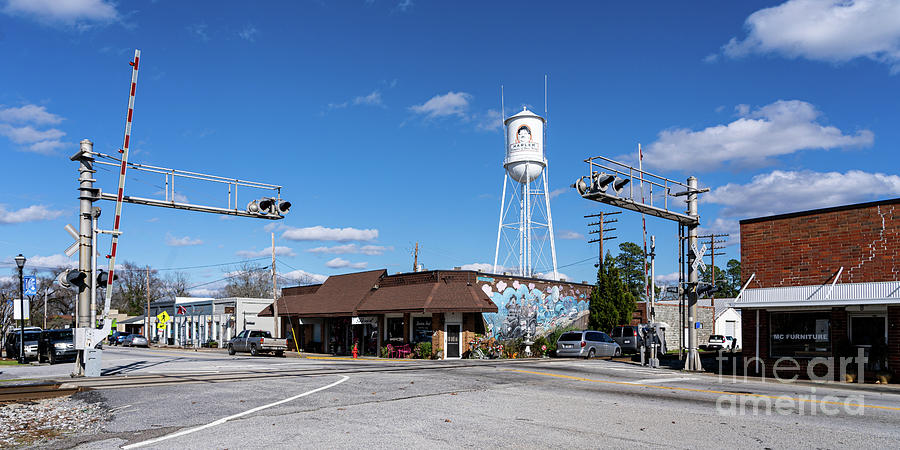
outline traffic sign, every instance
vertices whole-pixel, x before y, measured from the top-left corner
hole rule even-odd
[[[65,251],[66,256],[71,257],[74,253],[78,251],[79,245],[79,235],[74,228],[69,223],[64,226],[65,231],[71,235],[75,241],[75,242],[68,247]]]
[[[158,320],[158,324],[165,326],[164,325],[164,324],[171,320],[171,316],[166,312],[168,311],[162,311],[161,313],[156,316]]]
[[[35,276],[23,276],[24,286],[24,295],[37,295],[37,280]]]
[[[695,258],[692,265],[692,270],[697,270],[698,266],[703,270],[707,269],[704,262],[703,263],[703,258],[707,250],[705,243],[699,251],[697,248],[695,243],[691,243],[691,250]]]
[[[160,330],[165,330],[166,326],[166,324],[161,322],[159,323],[157,323],[157,329]]]

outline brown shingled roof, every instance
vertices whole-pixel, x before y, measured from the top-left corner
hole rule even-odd
[[[497,312],[497,308],[482,290],[474,286],[474,274],[435,271],[387,276],[384,269],[329,277],[321,286],[295,290],[285,288],[284,295],[278,302],[279,315],[309,317],[313,316],[326,317],[395,312]],[[272,316],[272,304],[260,312],[260,316]]]

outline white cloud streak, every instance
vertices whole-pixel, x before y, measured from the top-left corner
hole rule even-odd
[[[702,197],[702,202],[722,205],[721,216],[740,219],[760,217],[782,213],[845,205],[873,200],[883,197],[893,197],[900,196],[900,176],[852,170],[845,172],[783,171],[777,170],[770,173],[755,176],[748,184],[730,183],[714,189]]]
[[[752,54],[779,54],[787,57],[839,63],[859,58],[866,58],[889,65],[892,74],[900,73],[900,0],[790,0],[780,5],[759,10],[750,15],[746,20],[747,36],[742,40],[733,38],[721,48],[727,57],[737,58]]]
[[[301,270],[294,270],[294,271],[278,274],[282,277],[302,284],[316,284],[323,283],[328,277],[327,275],[317,274]]]
[[[0,108],[0,121],[12,123],[32,123],[41,125],[52,124],[60,124],[64,119],[58,115],[47,112],[45,107],[32,104],[28,104],[20,107]]]
[[[243,258],[257,258],[272,255],[272,246],[257,251],[255,250],[241,250],[236,252],[236,255]],[[290,247],[282,246],[275,246],[275,256],[281,256],[292,257],[297,255]]]
[[[242,30],[238,32],[238,36],[243,39],[249,42],[255,42],[257,36],[259,32],[255,26],[251,25],[246,25]]]
[[[104,0],[7,0],[1,12],[13,16],[23,16],[44,24],[56,24],[77,25],[83,29],[89,26],[88,23],[108,23],[117,21],[121,18],[114,3]]]
[[[354,243],[328,247],[317,247],[306,250],[307,252],[321,254],[361,254],[373,256],[382,254],[386,251],[392,251],[393,247],[370,245],[359,246]]]
[[[573,240],[580,240],[585,238],[583,234],[568,230],[561,230],[557,232],[556,236],[558,239]]]
[[[49,209],[43,205],[34,205],[12,211],[7,210],[4,205],[0,205],[0,224],[13,224],[56,219],[65,213],[62,211]]]
[[[367,264],[366,262],[360,262],[354,263],[339,257],[334,258],[325,263],[326,267],[333,268],[347,268],[362,269],[366,268]]]
[[[68,268],[72,268],[77,266],[76,262],[70,258],[62,254],[47,255],[49,256],[34,255],[26,259],[26,269],[29,267],[54,268],[63,267]]]
[[[428,119],[434,119],[442,117],[453,116],[465,117],[472,96],[464,92],[451,92],[441,95],[436,95],[420,105],[414,105],[408,108],[414,113],[425,116]]]
[[[188,236],[177,237],[167,234],[166,239],[166,245],[176,247],[190,246],[194,246],[203,244],[203,241],[197,238],[192,238]]]
[[[817,122],[821,114],[814,106],[806,102],[796,100],[786,101],[780,100],[752,111],[745,105],[740,105],[736,108],[740,118],[726,125],[713,126],[697,131],[686,129],[671,129],[660,132],[658,140],[650,145],[645,152],[644,163],[649,166],[684,170],[714,170],[726,163],[739,164],[743,167],[771,164],[770,158],[805,150],[863,147],[872,145],[875,136],[868,130],[861,130],[853,134],[845,134],[836,127],[823,125]]]
[[[297,228],[289,227],[283,232],[281,238],[294,241],[336,241],[340,242],[353,241],[370,241],[378,238],[378,229],[358,229],[350,227],[346,228],[328,228],[320,226],[313,226],[315,227]]]

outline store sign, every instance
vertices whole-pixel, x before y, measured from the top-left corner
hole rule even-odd
[[[360,316],[358,317],[352,317],[352,325],[366,325],[377,326],[377,316]]]
[[[413,337],[415,342],[423,342],[430,341],[433,333],[432,324],[432,318],[428,317],[424,318],[413,318]]]
[[[233,306],[225,306],[224,309],[224,314],[234,314],[234,311],[235,307]]]
[[[830,312],[787,312],[781,313],[771,312],[769,318],[769,322],[771,355],[775,357],[806,357],[831,356],[830,319]]]

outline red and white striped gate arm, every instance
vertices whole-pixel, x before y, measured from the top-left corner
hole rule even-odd
[[[123,147],[119,150],[121,154],[121,165],[119,178],[117,199],[115,209],[115,216],[112,237],[111,251],[107,258],[109,259],[108,272],[108,282],[105,294],[104,318],[107,317],[113,290],[112,288],[114,277],[115,265],[122,207],[127,163],[128,159],[134,104],[140,57],[140,50],[135,49],[134,60],[129,64],[133,67],[125,130]],[[106,323],[103,324],[105,329]],[[104,321],[108,322],[108,318]]]

